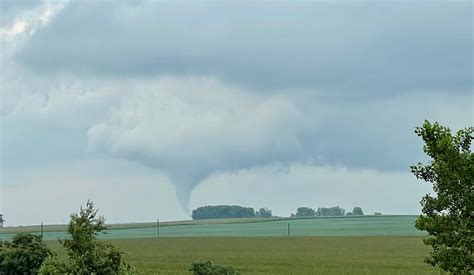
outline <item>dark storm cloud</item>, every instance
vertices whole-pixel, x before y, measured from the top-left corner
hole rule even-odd
[[[337,95],[360,97],[421,89],[449,90],[466,93],[470,91],[472,78],[472,19],[471,2],[407,2],[363,3],[350,2],[246,3],[212,3],[154,2],[142,1],[118,4],[111,2],[77,2],[72,3],[55,19],[54,23],[39,31],[17,57],[27,68],[43,73],[69,72],[97,76],[136,76],[168,74],[183,75],[211,75],[235,84],[265,90],[293,88],[308,89],[316,88],[330,90]]]

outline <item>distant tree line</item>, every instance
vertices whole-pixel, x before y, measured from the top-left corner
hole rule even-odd
[[[266,218],[269,217],[273,217],[272,211],[267,208],[260,208],[257,212],[251,207],[246,207],[234,205],[215,205],[213,206],[207,206],[199,207],[192,211],[192,218],[196,220],[197,219],[207,219],[230,218],[241,218],[262,217]]]
[[[291,217],[302,217],[325,216],[342,216],[346,215],[350,216],[355,215],[364,215],[364,214],[363,210],[359,207],[354,207],[353,211],[352,212],[348,212],[346,213],[345,209],[342,208],[338,206],[333,206],[335,207],[321,207],[316,210],[312,208],[308,207],[301,207],[297,208],[296,213],[292,214],[291,213]]]
[[[192,211],[192,217],[194,220],[201,219],[210,219],[233,218],[249,218],[258,217],[265,218],[274,217],[272,210],[264,207],[256,211],[251,207],[247,207],[235,205],[211,205],[207,206],[199,207]],[[332,207],[320,207],[316,210],[309,207],[298,207],[295,213],[291,214],[292,217],[339,216],[362,216],[364,213],[361,207],[354,207],[351,212],[346,212],[346,210],[338,206]],[[377,212],[373,215],[381,215],[381,213]]]

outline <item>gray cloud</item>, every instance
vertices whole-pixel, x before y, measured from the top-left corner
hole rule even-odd
[[[8,173],[92,158],[102,155],[131,160],[163,171],[175,184],[180,202],[186,208],[192,191],[197,184],[214,174],[256,169],[276,163],[288,167],[307,163],[315,167],[348,167],[355,170],[368,169],[374,173],[406,173],[409,165],[423,158],[420,142],[412,132],[424,119],[437,120],[456,129],[472,124],[471,63],[472,38],[470,2],[383,3],[379,4],[317,2],[313,3],[185,3],[143,2],[124,3],[76,1],[62,9],[49,9],[59,14],[49,20],[40,20],[48,13],[48,7],[34,8],[27,16],[25,31],[0,38],[9,50],[2,54],[2,65],[8,64],[8,71],[1,75],[1,123],[2,169]],[[11,182],[18,182],[14,172]],[[373,182],[378,177],[366,177]],[[290,180],[303,179],[297,175]]]
[[[10,23],[20,14],[26,10],[30,10],[39,7],[42,3],[41,1],[27,0],[4,0],[0,2],[0,15],[1,13],[0,21],[0,25],[5,25]]]
[[[320,88],[343,96],[362,97],[421,89],[449,89],[466,93],[470,91],[472,76],[472,24],[471,2],[409,2],[363,3],[350,2],[246,3],[177,3],[146,1],[118,4],[110,2],[77,2],[72,3],[55,19],[55,23],[39,31],[17,57],[26,67],[38,73],[72,72],[76,74],[119,76],[136,76],[166,74],[214,76],[240,86],[249,86],[261,91],[285,88]]]

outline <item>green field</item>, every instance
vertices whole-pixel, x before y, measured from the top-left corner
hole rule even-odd
[[[189,274],[188,270],[192,261],[211,260],[217,263],[236,266],[243,274],[440,274],[437,270],[425,264],[422,259],[428,254],[428,248],[423,245],[421,237],[252,237],[216,238],[212,237],[202,238],[169,238],[123,239],[111,240],[126,253],[127,260],[142,274]],[[63,253],[57,241],[51,241],[47,243],[58,252]]]
[[[290,219],[286,218],[272,219],[233,219],[169,222],[160,224],[160,237],[279,237],[288,235],[288,223],[290,227],[290,236],[419,236],[424,234],[413,227],[417,216],[362,216],[360,217],[329,217]],[[103,237],[112,239],[123,238],[140,238],[157,237],[156,223],[143,223],[141,224],[132,224],[112,225]],[[47,226],[44,235],[44,240],[55,240],[59,238],[65,238],[64,225]],[[0,238],[9,239],[16,232],[38,232],[39,227],[25,227],[5,228],[0,231]]]
[[[100,237],[107,238],[121,248],[129,262],[142,274],[189,274],[188,270],[192,261],[211,260],[219,264],[236,266],[243,274],[440,274],[438,270],[432,268],[423,262],[429,250],[422,242],[423,233],[414,228],[416,216],[360,216],[358,217],[329,217],[292,219],[286,218],[262,219],[231,219],[165,222],[161,223],[159,239],[156,223],[124,224],[110,225],[106,235]],[[65,254],[56,239],[66,237],[64,233],[65,225],[51,225],[45,227],[44,237],[48,244],[61,255]],[[16,232],[37,232],[39,226],[2,228],[0,239],[9,239]],[[290,237],[288,237],[288,224],[290,224]]]

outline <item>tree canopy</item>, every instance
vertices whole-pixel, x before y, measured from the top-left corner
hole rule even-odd
[[[353,212],[352,210],[352,215],[364,215],[364,213],[361,207],[354,207]]]
[[[316,211],[316,216],[342,216],[345,214],[345,210],[338,206],[334,206],[336,207],[322,207],[318,208],[317,213]]]
[[[431,158],[427,164],[420,163],[411,166],[411,170],[417,178],[432,184],[435,195],[428,194],[423,197],[421,202],[423,214],[417,219],[416,227],[421,230],[427,231],[430,237],[424,240],[425,244],[432,247],[430,257],[426,259],[427,263],[456,274],[472,274],[474,266],[473,248],[474,244],[474,155],[471,150],[474,128],[472,127],[460,130],[453,136],[450,129],[439,124],[426,121],[421,127],[416,127],[415,132],[424,142],[423,151]]]
[[[265,207],[266,208],[261,208],[256,212],[256,216],[259,217],[265,217],[263,218],[269,217],[273,217],[272,210],[269,209]]]
[[[254,208],[249,207],[245,207],[234,205],[217,205],[213,206],[207,206],[199,207],[192,211],[192,219],[207,219],[228,218],[242,218],[255,217],[256,215]]]
[[[316,214],[315,210],[313,208],[305,207],[299,207],[298,209],[297,207],[296,214],[295,212],[294,216],[299,217],[308,217],[315,216]]]

